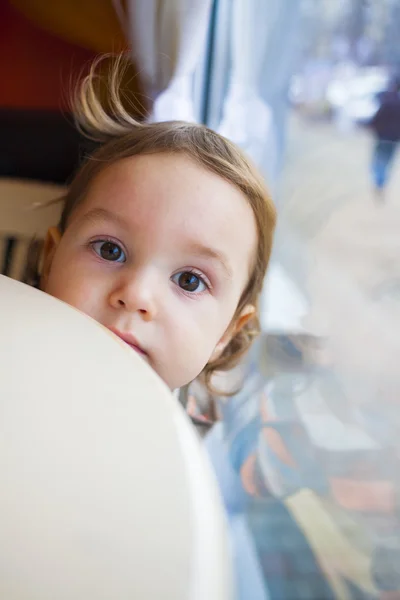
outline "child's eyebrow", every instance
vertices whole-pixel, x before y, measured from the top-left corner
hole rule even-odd
[[[90,222],[103,221],[107,220],[112,221],[116,224],[126,229],[127,225],[124,219],[117,214],[113,212],[103,208],[94,208],[88,211],[81,219],[81,223]]]
[[[228,259],[223,253],[215,249],[197,242],[191,242],[186,249],[192,254],[201,257],[210,258],[219,262],[229,279],[233,279],[233,272]],[[106,220],[111,221],[123,228],[127,229],[127,224],[124,219],[114,212],[98,207],[100,208],[94,208],[88,211],[81,219],[81,223],[90,222],[102,221]]]
[[[216,249],[204,245],[200,243],[194,243],[189,244],[188,249],[191,254],[196,255],[201,257],[210,258],[219,262],[223,268],[228,278],[233,279],[233,274],[232,269],[226,256],[221,252]]]

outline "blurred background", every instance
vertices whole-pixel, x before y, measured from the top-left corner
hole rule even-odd
[[[99,53],[129,51],[133,67],[126,75],[124,94],[136,118],[154,120],[182,119],[203,122],[238,143],[258,164],[269,184],[279,215],[275,248],[261,306],[263,333],[238,375],[243,379],[243,390],[228,400],[216,400],[221,418],[204,440],[214,463],[232,527],[238,582],[238,597],[249,599],[331,599],[389,600],[400,598],[399,460],[400,336],[400,101],[400,0],[80,0],[63,0],[50,4],[43,0],[0,0],[0,272],[23,280],[32,250],[31,235],[41,236],[58,218],[57,206],[33,212],[32,207],[61,195],[80,163],[91,149],[74,128],[68,101],[71,88]],[[210,401],[194,384],[199,410],[207,410]]]

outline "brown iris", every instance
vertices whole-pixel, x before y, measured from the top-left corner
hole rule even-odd
[[[193,292],[197,290],[200,284],[200,278],[194,274],[190,272],[184,272],[179,275],[178,281],[178,285],[184,290],[189,292]]]

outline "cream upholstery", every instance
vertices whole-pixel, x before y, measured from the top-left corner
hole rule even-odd
[[[0,474],[0,597],[9,600],[133,600],[229,600],[231,596],[230,563],[223,512],[216,483],[196,433],[177,402],[161,381],[139,356],[100,325],[69,306],[39,291],[0,275],[1,310],[0,315]]]

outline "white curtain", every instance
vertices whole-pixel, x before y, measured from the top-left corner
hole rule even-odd
[[[153,101],[151,120],[160,121],[177,119],[191,121],[196,121],[192,90],[193,75],[204,50],[206,37],[211,13],[212,0],[127,0],[127,17],[121,16],[121,1],[114,1],[116,9],[121,18],[125,20],[125,27],[132,44],[132,52],[147,94]]]
[[[228,91],[223,110],[223,116],[219,131],[242,147],[265,173],[271,184],[276,176],[277,155],[276,144],[276,132],[274,128],[271,109],[260,94],[260,86],[268,36],[268,22],[265,9],[265,0],[233,0],[233,5],[231,45],[232,66]]]

